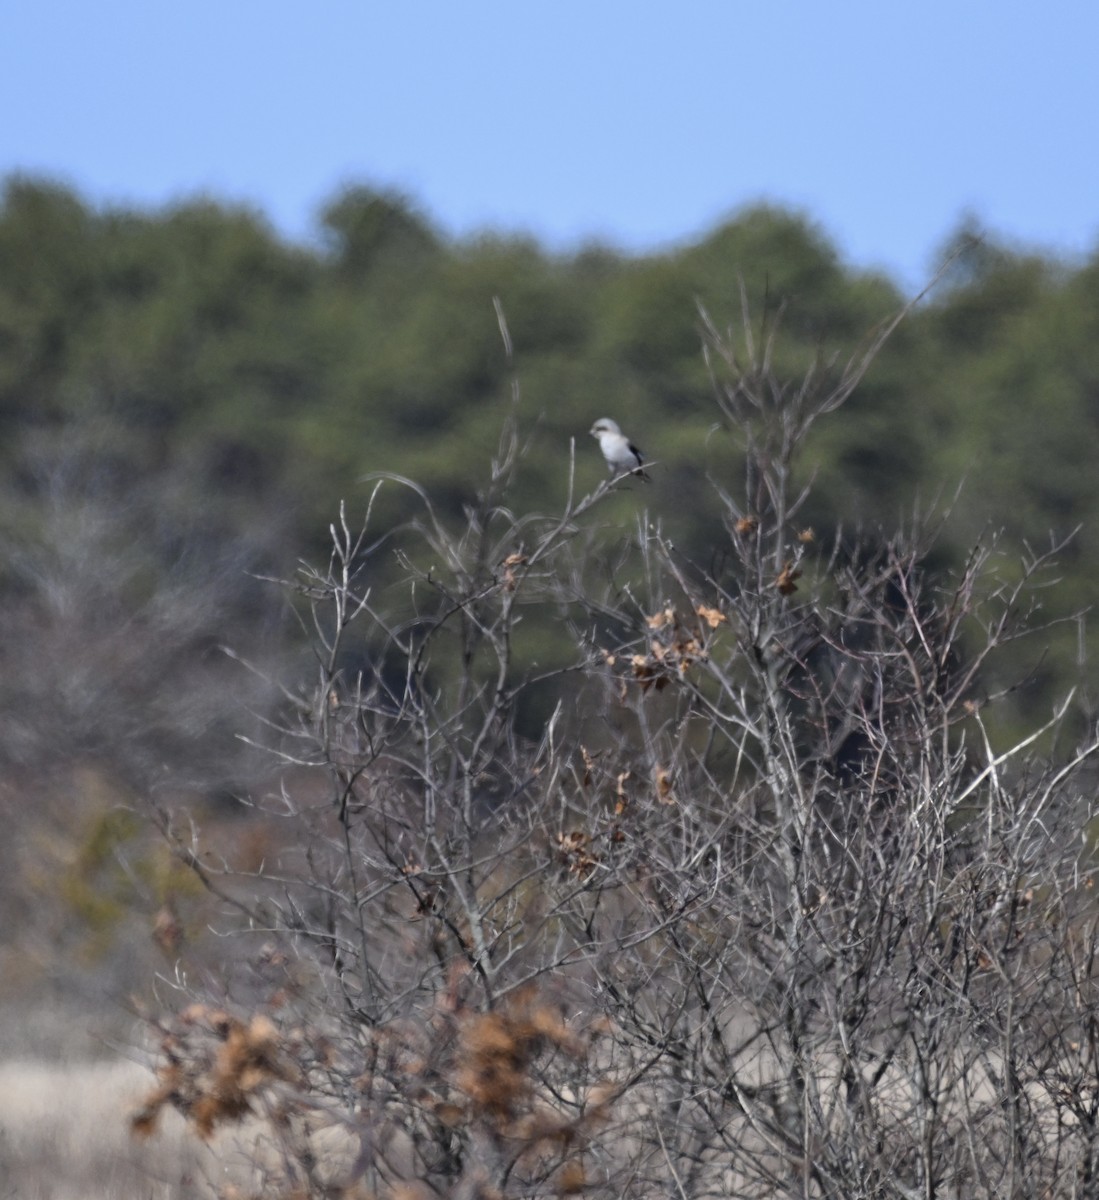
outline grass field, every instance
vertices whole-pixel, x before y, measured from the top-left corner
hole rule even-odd
[[[88,1062],[68,1066],[36,1061],[8,1061],[0,1065],[0,1200],[206,1200],[235,1185],[248,1190],[248,1172],[242,1167],[235,1171],[225,1145],[206,1148],[184,1130],[181,1119],[167,1112],[156,1135],[144,1143],[130,1137],[129,1116],[153,1081],[150,1072],[128,1061]]]

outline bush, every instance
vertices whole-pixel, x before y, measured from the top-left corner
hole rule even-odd
[[[423,515],[402,530],[355,529],[341,512],[329,563],[287,582],[314,637],[316,681],[288,693],[285,718],[270,734],[284,771],[278,792],[252,804],[273,830],[270,853],[244,874],[219,867],[200,834],[155,813],[171,843],[252,939],[215,987],[181,983],[179,1012],[161,1017],[160,1083],[136,1123],[147,1134],[163,1105],[179,1107],[202,1137],[246,1117],[263,1117],[276,1155],[256,1155],[256,1194],[484,1197],[588,1194],[612,1197],[898,1197],[1092,1194],[1099,1185],[1099,998],[1094,981],[1093,793],[1080,776],[1099,743],[1080,732],[1068,699],[1044,726],[1000,744],[996,658],[1007,644],[1041,626],[1035,599],[1053,551],[1006,570],[995,544],[978,548],[953,576],[929,571],[934,541],[926,521],[890,538],[822,538],[798,521],[807,497],[792,486],[794,462],[815,422],[844,403],[888,329],[875,333],[844,367],[818,362],[792,382],[774,374],[774,322],[736,334],[705,328],[724,436],[738,442],[744,479],[711,481],[726,533],[707,563],[687,561],[643,507],[628,535],[596,516],[645,495],[640,482],[619,478],[578,499],[570,479],[560,516],[512,513],[506,500],[524,453],[509,422],[483,492],[458,521],[407,480],[378,480],[374,487],[412,487]],[[402,562],[404,587],[376,595],[370,580],[380,555]],[[570,653],[540,659],[567,632]]]

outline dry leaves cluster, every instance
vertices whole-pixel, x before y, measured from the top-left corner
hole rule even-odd
[[[194,1003],[162,1028],[158,1085],[131,1120],[135,1136],[149,1137],[165,1107],[175,1108],[202,1139],[209,1140],[220,1128],[262,1117],[274,1139],[292,1136],[291,1127],[308,1113],[318,1125],[338,1126],[362,1147],[338,1187],[323,1194],[396,1197],[415,1194],[421,1184],[412,1169],[428,1140],[444,1149],[458,1130],[496,1157],[511,1158],[515,1172],[540,1181],[542,1193],[562,1195],[583,1191],[587,1174],[584,1158],[590,1132],[607,1120],[618,1089],[610,1080],[593,1084],[588,1062],[595,1032],[577,1033],[557,1004],[547,1002],[533,986],[513,992],[491,1011],[467,1010],[459,999],[460,979],[455,978],[425,1019],[402,1018],[362,1032],[358,1063],[340,1062],[330,1043],[299,1028],[281,1028],[267,1012],[238,1017],[222,1009]],[[351,1089],[342,1113],[332,1107],[331,1081],[345,1077]],[[314,1195],[288,1177],[279,1181],[281,1197]],[[575,1067],[588,1083],[581,1090],[560,1086]],[[480,1165],[471,1160],[468,1168],[475,1185]],[[297,1161],[310,1159],[296,1145]],[[362,1191],[383,1184],[383,1192]]]

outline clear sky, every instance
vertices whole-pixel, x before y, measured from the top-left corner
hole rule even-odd
[[[628,250],[651,250],[696,236],[744,204],[763,198],[795,206],[820,223],[850,262],[889,269],[900,282],[914,284],[966,212],[1000,236],[1070,255],[1099,246],[1099,5],[1093,0],[831,0],[465,0],[314,0],[191,0],[183,5],[154,0],[32,0],[5,6],[0,52],[0,172],[46,173],[74,185],[91,201],[156,205],[200,193],[256,206],[289,238],[310,237],[318,208],[348,181],[404,189],[443,230],[460,235],[489,227],[532,233],[551,249],[568,249],[596,237]]]

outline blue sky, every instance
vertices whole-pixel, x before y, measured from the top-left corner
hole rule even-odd
[[[875,2],[570,0],[352,2],[348,0],[193,0],[182,6],[147,0],[36,0],[6,7],[0,50],[0,170],[49,174],[75,186],[91,201],[156,205],[200,193],[256,206],[287,236],[302,240],[314,233],[317,209],[345,182],[366,182],[404,189],[446,232],[464,234],[490,227],[535,234],[551,249],[569,249],[596,237],[630,251],[655,249],[695,237],[746,203],[764,199],[797,207],[821,224],[849,262],[886,269],[911,286],[929,270],[935,251],[966,212],[1002,237],[1072,256],[1099,245],[1099,6],[1092,0]]]

